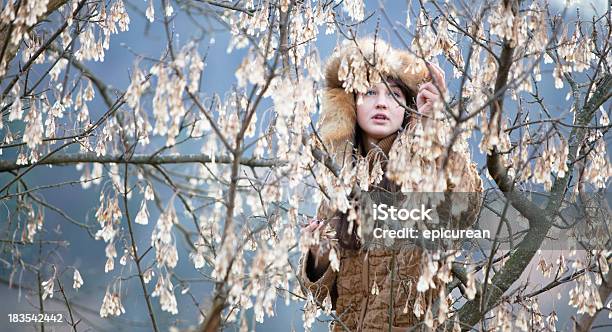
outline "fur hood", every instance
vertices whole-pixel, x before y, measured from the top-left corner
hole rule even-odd
[[[348,40],[335,49],[325,68],[325,86],[323,94],[319,133],[323,142],[330,151],[340,161],[344,159],[341,155],[351,152],[350,145],[354,136],[356,121],[356,107],[354,99],[354,92],[366,92],[369,83],[379,83],[381,76],[399,79],[416,94],[417,85],[429,79],[429,73],[424,61],[409,52],[395,49],[380,39],[365,38],[354,41]]]

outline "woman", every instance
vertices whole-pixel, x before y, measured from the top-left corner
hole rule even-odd
[[[387,167],[390,155],[398,155],[398,149],[402,149],[398,135],[409,135],[419,120],[430,121],[435,102],[442,102],[446,87],[442,70],[433,64],[427,64],[407,52],[395,50],[380,40],[363,39],[344,45],[334,53],[326,68],[326,83],[319,135],[326,149],[341,167],[363,167],[358,161],[365,161],[368,174],[378,171],[385,174],[372,183],[358,185],[369,193],[375,192],[398,193],[400,189]],[[417,325],[423,318],[423,308],[436,299],[436,289],[418,293],[416,290],[423,250],[415,246],[400,250],[380,248],[375,250],[365,246],[358,235],[367,218],[351,218],[349,213],[341,213],[325,200],[318,208],[317,217],[301,230],[322,239],[319,243],[310,247],[300,260],[300,278],[305,288],[323,306],[331,304],[341,322],[333,322],[331,329],[335,331],[380,331],[384,330],[403,331],[408,327]],[[465,155],[460,155],[449,150],[448,160],[465,170],[465,175],[456,183],[445,185],[446,191],[481,192],[482,184],[475,167]],[[468,209],[461,217],[471,222],[478,208],[478,200],[473,200]],[[375,203],[384,200],[385,195],[369,195]],[[434,161],[438,167],[442,164],[441,157]],[[395,165],[393,172],[397,175],[399,168]],[[360,206],[361,212],[366,212],[364,206]],[[330,248],[333,253],[330,265]]]

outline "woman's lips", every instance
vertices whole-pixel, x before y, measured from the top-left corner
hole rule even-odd
[[[375,123],[384,123],[388,121],[389,121],[389,119],[386,115],[381,113],[378,113],[371,117],[371,120]]]

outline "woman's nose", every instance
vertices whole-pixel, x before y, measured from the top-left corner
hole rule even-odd
[[[387,96],[384,94],[379,94],[377,97],[375,106],[378,110],[380,108],[384,109],[387,109],[388,107],[388,103]]]

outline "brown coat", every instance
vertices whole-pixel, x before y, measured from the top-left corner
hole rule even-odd
[[[422,249],[415,246],[411,248],[399,250],[383,249],[371,250],[349,250],[336,245],[339,261],[339,271],[334,271],[330,265],[318,279],[314,276],[312,258],[306,253],[301,257],[299,276],[306,290],[321,304],[329,295],[335,311],[342,324],[334,323],[332,327],[333,331],[362,331],[403,331],[421,321],[413,313],[416,296],[416,285],[420,275]],[[353,91],[346,91],[338,77],[338,72],[344,61],[350,64],[360,57],[385,62],[381,67],[386,69],[381,73],[402,80],[411,90],[416,91],[418,84],[427,80],[428,72],[423,62],[408,53],[395,50],[378,40],[358,40],[360,52],[352,41],[335,52],[326,68],[326,83],[319,132],[326,147],[333,154],[337,164],[344,165],[350,160],[352,151],[351,144],[354,136],[356,119]],[[456,190],[467,192],[482,192],[482,183],[474,165],[463,156],[450,155],[453,162],[464,162],[465,176]],[[330,219],[338,213],[323,202],[316,215],[320,219]],[[470,204],[467,214],[461,214],[462,218],[473,219],[480,203],[475,199]],[[392,144],[396,141],[394,136],[378,143],[387,156]],[[430,291],[424,294],[424,300],[430,303],[435,301],[436,293]],[[385,189],[398,188],[385,178]]]

